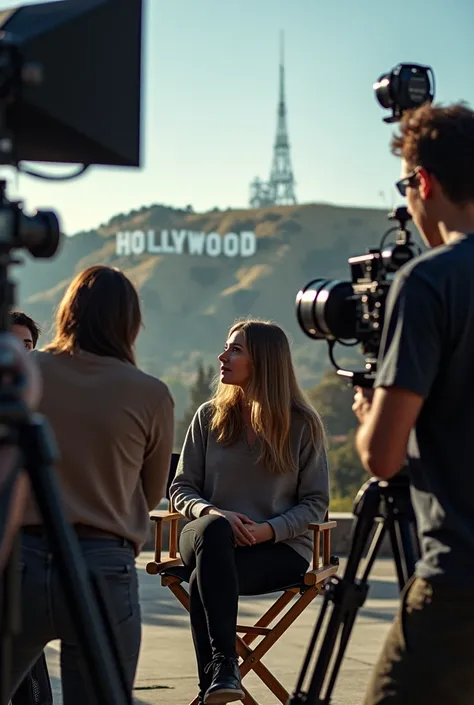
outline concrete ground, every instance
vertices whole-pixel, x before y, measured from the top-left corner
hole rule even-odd
[[[160,579],[145,573],[145,564],[151,557],[151,553],[142,553],[138,565],[140,578],[143,621],[143,637],[141,654],[135,687],[135,705],[189,705],[196,694],[196,676],[194,655],[187,614],[168,589],[160,586]],[[371,670],[397,607],[398,591],[392,561],[383,559],[376,562],[372,572],[369,596],[357,620],[335,689],[332,701],[332,705],[360,705]],[[294,687],[322,601],[319,596],[262,660],[290,692]],[[55,705],[62,704],[59,675],[59,643],[53,642],[47,648],[47,657],[55,695]],[[254,674],[249,674],[243,682],[260,705],[277,705],[278,701]],[[264,598],[242,598],[240,622],[251,623],[262,614],[270,599]]]

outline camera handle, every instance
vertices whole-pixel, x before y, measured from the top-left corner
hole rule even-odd
[[[358,386],[364,388],[373,388],[377,365],[377,361],[375,357],[367,357],[364,371],[348,370],[339,366],[334,355],[334,348],[337,341],[335,340],[328,340],[328,346],[329,350],[328,354],[331,362],[336,370],[336,374],[348,381],[348,383],[354,387]]]

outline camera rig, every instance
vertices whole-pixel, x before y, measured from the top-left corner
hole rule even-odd
[[[321,278],[313,280],[297,293],[296,304],[297,319],[303,332],[313,340],[324,339],[328,342],[330,359],[338,374],[349,379],[354,386],[371,387],[374,381],[383,325],[387,297],[395,272],[407,262],[420,253],[420,249],[412,240],[411,233],[406,226],[411,217],[406,207],[399,207],[389,214],[389,220],[398,221],[398,226],[389,228],[384,234],[378,248],[370,249],[364,254],[351,257],[348,261],[351,272],[351,281],[330,280]],[[335,359],[334,348],[336,343],[348,346],[360,344],[365,360],[365,368],[362,372],[340,368]],[[396,232],[395,243],[385,244],[389,235]]]
[[[395,273],[403,265],[422,251],[412,240],[411,233],[405,226],[412,217],[406,207],[398,207],[388,216],[389,220],[398,221],[399,225],[388,230],[383,236],[378,249],[370,249],[364,254],[349,258],[351,281],[330,280],[322,278],[314,279],[298,292],[296,299],[296,313],[299,324],[304,333],[314,340],[325,339],[329,346],[329,357],[338,374],[349,379],[353,386],[371,387],[374,381],[383,325],[387,295]],[[418,64],[401,63],[380,77],[373,85],[376,98],[382,107],[391,109],[392,116],[384,118],[384,122],[391,123],[399,121],[405,111],[416,108],[434,99],[435,89],[434,73],[431,67]],[[340,367],[334,358],[334,347],[336,343],[348,346],[361,345],[361,351],[365,359],[365,369],[361,371],[347,370]],[[395,244],[385,245],[387,237],[395,230],[396,234]]]

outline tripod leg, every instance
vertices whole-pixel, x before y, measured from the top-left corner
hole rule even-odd
[[[333,578],[327,586],[324,599],[323,612],[318,620],[304,664],[298,680],[296,689],[287,705],[314,705],[330,703],[330,690],[323,699],[322,694],[328,671],[339,635],[341,636],[337,658],[329,682],[332,690],[337,677],[337,673],[347,645],[357,612],[364,602],[367,594],[368,587],[365,581],[357,582],[357,573],[373,528],[380,504],[380,489],[377,482],[372,482],[366,486],[358,505],[351,548],[347,564],[342,578]],[[302,689],[323,622],[323,618],[327,611],[329,602],[333,602],[333,610],[328,623],[307,694]],[[378,546],[381,540],[378,536],[374,544]]]
[[[368,591],[368,577],[386,531],[389,530],[400,582],[414,572],[415,561],[412,537],[413,511],[410,503],[408,482],[402,477],[396,482],[372,481],[363,486],[357,498],[354,511],[356,518],[352,546],[343,578],[333,578],[328,586],[323,607],[324,613],[320,614],[294,695],[288,700],[288,705],[329,705],[332,692],[357,613],[364,602]],[[308,692],[304,693],[302,689],[329,602],[334,602],[334,607],[322,643],[319,655],[315,665]],[[361,560],[377,516],[384,521],[379,525],[367,554],[366,566],[361,579],[357,578]],[[339,634],[339,646],[324,695],[323,688]]]
[[[355,621],[358,612],[355,610],[350,614],[348,614],[342,629],[338,652],[332,668],[331,675],[327,687],[325,697],[325,701],[329,703],[345,653]]]
[[[416,549],[414,546],[413,531],[413,523],[407,515],[399,514],[394,516],[389,529],[394,560],[396,568],[399,586],[401,591],[415,571],[416,559]]]
[[[20,428],[20,447],[24,452],[25,469],[28,473],[35,498],[43,518],[52,551],[57,561],[65,597],[84,659],[86,663],[96,705],[132,705],[131,695],[124,687],[125,679],[113,648],[108,638],[108,630],[104,628],[103,615],[97,606],[77,538],[67,522],[50,466],[54,457],[52,440],[45,435],[45,430],[39,420],[33,420]]]
[[[19,537],[15,537],[9,559],[4,571],[3,582],[1,593],[2,604],[1,617],[2,630],[0,646],[1,652],[1,662],[0,682],[1,686],[0,699],[1,705],[6,705],[9,701],[11,688],[10,675],[12,670],[11,665],[12,639],[21,630],[21,615],[18,597],[21,588],[19,577],[20,545]]]
[[[361,590],[360,601],[353,611],[347,614],[341,632],[337,654],[332,667],[331,676],[328,683],[325,696],[325,700],[329,703],[342,662],[352,631],[357,614],[358,609],[363,606],[368,589],[367,584],[371,569],[379,551],[386,533],[387,525],[387,521],[379,522],[370,546],[367,552],[364,571],[362,576],[359,582],[359,586]]]

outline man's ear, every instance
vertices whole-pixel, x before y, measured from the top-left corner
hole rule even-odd
[[[420,195],[423,200],[427,200],[430,196],[432,192],[433,188],[433,178],[425,168],[421,167],[417,172],[419,183],[419,191]]]

